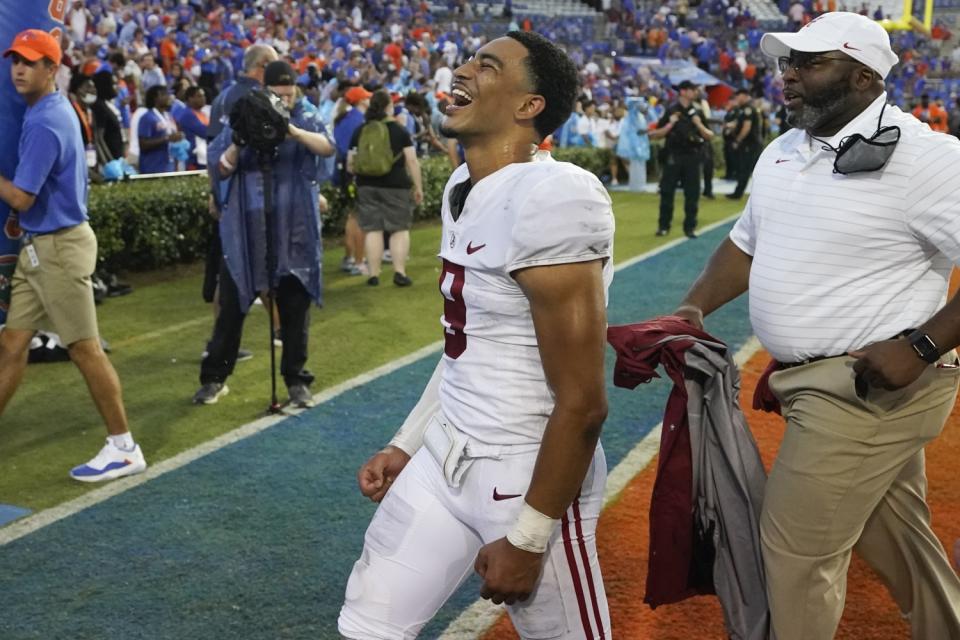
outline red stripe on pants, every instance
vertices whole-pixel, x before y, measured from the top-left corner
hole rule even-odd
[[[592,638],[592,632],[583,590],[577,566],[569,529],[569,519],[566,512],[562,519],[563,543],[566,556],[570,570],[582,622],[585,634],[585,638]]]
[[[579,506],[579,498],[573,502],[573,511],[575,519],[575,524],[577,536],[579,540],[579,547],[591,600],[593,610],[597,624],[600,640],[605,640],[605,635],[593,578],[591,565],[589,561],[588,555],[582,530]]]

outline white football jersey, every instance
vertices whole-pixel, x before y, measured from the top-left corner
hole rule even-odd
[[[489,444],[539,444],[555,399],[546,382],[528,300],[511,274],[526,267],[604,260],[605,295],[613,276],[612,260],[614,223],[610,197],[596,176],[574,165],[550,160],[510,164],[474,184],[456,221],[451,214],[450,194],[455,186],[470,179],[466,164],[462,164],[449,179],[443,195],[440,290],[444,298],[443,328],[445,337],[444,368],[439,390],[441,408],[448,421],[473,438]]]

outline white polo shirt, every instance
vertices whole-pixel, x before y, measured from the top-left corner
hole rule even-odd
[[[780,362],[794,362],[817,356],[838,355],[921,325],[945,304],[951,266],[960,262],[960,140],[934,131],[897,107],[887,106],[883,113],[883,126],[900,126],[901,138],[887,165],[880,171],[847,175],[833,173],[834,154],[802,130],[792,130],[771,143],[762,154],[753,173],[754,187],[743,214],[729,236],[740,249],[753,257],[748,287],[752,328],[763,346]],[[875,132],[886,93],[827,142],[836,148],[844,137],[859,132],[868,138]]]

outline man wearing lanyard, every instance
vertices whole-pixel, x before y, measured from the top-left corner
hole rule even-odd
[[[54,80],[62,54],[56,38],[40,30],[28,30],[18,34],[3,57],[12,57],[11,76],[17,91],[27,104],[19,146],[19,162],[13,182],[0,175],[0,199],[20,213],[19,221],[27,236],[11,283],[11,301],[5,329],[0,332],[0,415],[18,386],[26,366],[29,343],[36,330],[45,329],[57,332],[84,378],[108,431],[107,443],[95,458],[71,470],[70,477],[83,482],[98,482],[141,472],[147,467],[143,455],[129,431],[118,377],[100,344],[90,276],[96,264],[97,241],[87,222],[87,189],[84,153],[79,123],[67,99],[57,92]]]
[[[960,217],[955,193],[960,174],[960,144],[885,102],[884,80],[898,60],[882,27],[858,13],[834,12],[818,17],[796,33],[766,33],[760,48],[776,60],[782,74],[788,122],[794,128],[765,148],[753,173],[754,186],[742,215],[675,313],[702,327],[703,317],[748,290],[751,322],[759,341],[777,361],[769,370],[769,389],[781,407],[787,428],[767,484],[759,526],[774,636],[779,640],[831,640],[844,609],[847,569],[854,549],[881,576],[917,640],[960,638],[960,582],[932,528],[926,493],[924,446],[939,436],[956,400],[960,372],[954,349],[960,342],[960,295],[947,301],[950,271],[960,260]]]

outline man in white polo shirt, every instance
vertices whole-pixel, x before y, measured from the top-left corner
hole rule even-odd
[[[754,187],[742,216],[675,312],[699,326],[709,313],[749,289],[751,322],[761,343],[781,365],[769,379],[788,426],[768,483],[760,524],[773,627],[777,640],[833,639],[843,609],[849,556],[854,547],[883,579],[911,626],[914,639],[960,638],[960,583],[932,529],[925,499],[924,446],[938,436],[955,400],[960,372],[953,349],[960,341],[960,299],[946,301],[949,272],[960,260],[960,204],[954,192],[960,181],[960,141],[938,134],[886,101],[883,80],[897,59],[882,28],[865,17],[845,12],[824,14],[796,33],[769,33],[761,40],[762,51],[776,59],[782,72],[788,120],[794,129],[767,147],[754,170]]]

